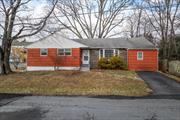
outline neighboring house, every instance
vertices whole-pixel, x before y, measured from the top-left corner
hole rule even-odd
[[[15,41],[12,42],[11,52],[10,61],[10,62],[17,61],[17,60],[14,59],[18,59],[19,61],[19,62],[23,63],[26,62],[27,55],[26,50],[26,46],[27,46],[33,43],[34,42],[27,42],[26,40],[20,41],[15,40]]]
[[[25,68],[26,66],[26,60],[27,56],[26,47],[27,46],[31,44],[32,44],[32,42],[28,42],[24,40],[25,41],[19,41],[15,40],[12,42],[11,51],[10,60],[9,60],[16,69],[18,69],[19,66],[22,66]],[[21,65],[20,64],[21,62]]]
[[[158,50],[153,44],[143,37],[127,39],[128,38],[114,38],[92,39],[76,39],[72,40],[64,37],[57,33],[55,33],[30,45],[26,47],[28,52],[27,59],[27,71],[44,70],[76,70],[85,69],[87,70],[91,68],[97,68],[97,64],[100,58],[104,57],[109,58],[112,56],[118,55],[122,57],[127,63],[129,70],[154,71],[158,71]]]
[[[11,47],[11,51],[10,60],[8,61],[13,62],[14,60],[12,59],[15,59],[11,57],[13,56],[14,57],[15,56],[20,57],[20,62],[24,62],[22,61],[26,62],[25,58],[26,59],[27,58],[26,51],[26,46],[27,46],[33,43],[34,42],[28,42],[24,40],[22,41],[14,40],[12,43]],[[0,48],[2,45],[2,41],[0,38]]]

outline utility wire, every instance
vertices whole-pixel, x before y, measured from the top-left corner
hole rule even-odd
[[[125,8],[123,9],[122,7],[122,11],[131,10],[144,9],[149,9],[163,7],[161,6],[153,6],[149,7],[141,7],[137,8],[139,7],[129,8]],[[35,18],[28,18],[28,20],[40,20],[44,18],[45,17],[39,17]],[[77,15],[82,15],[86,14],[84,15],[92,14],[96,14],[100,12],[92,12],[90,13],[85,13],[81,14],[83,13],[79,14]],[[64,17],[66,16],[62,15],[58,15],[57,17],[59,18]],[[51,16],[50,15],[49,19],[55,19],[55,17]],[[179,4],[172,4],[174,5],[170,5],[174,7],[178,5]],[[111,12],[107,10],[108,11],[103,11],[106,13]],[[69,16],[73,16],[71,15],[66,15]],[[25,17],[24,20],[27,20]],[[1,22],[6,22],[4,21],[0,21]],[[127,7],[129,6],[124,6]],[[121,12],[120,14],[122,14]],[[22,18],[22,20],[23,20],[23,19]]]

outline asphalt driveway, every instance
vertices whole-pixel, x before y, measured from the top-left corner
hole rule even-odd
[[[153,95],[180,95],[180,83],[178,83],[174,80],[173,80],[170,78],[160,73],[156,72],[137,72],[140,77],[144,80],[145,80],[145,81],[153,91]]]

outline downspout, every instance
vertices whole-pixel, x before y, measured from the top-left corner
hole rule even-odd
[[[27,71],[28,64],[28,48],[24,48],[26,49],[26,73],[28,70]]]
[[[159,50],[160,49],[156,48],[157,52],[157,71],[159,71]]]
[[[128,54],[129,48],[125,49],[127,50],[127,67],[129,71],[129,65],[128,58]]]

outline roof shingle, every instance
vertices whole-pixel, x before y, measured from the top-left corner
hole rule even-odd
[[[94,48],[120,48],[137,49],[156,49],[154,45],[149,41],[145,38],[144,37],[132,38],[107,38],[89,39],[74,39],[72,40],[65,37],[57,32],[36,42],[26,47],[29,48],[79,48],[83,47]]]
[[[91,48],[121,48],[138,49],[155,49],[155,48],[154,44],[147,40],[147,39],[143,37],[139,37],[137,38],[129,38],[131,39],[125,38],[107,38],[91,39],[74,39],[74,41],[81,43],[90,47]]]

